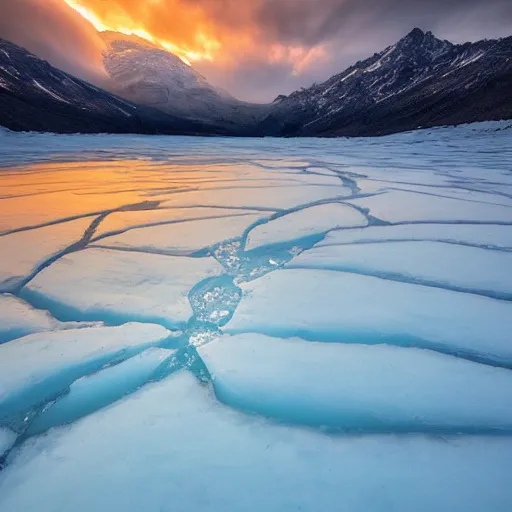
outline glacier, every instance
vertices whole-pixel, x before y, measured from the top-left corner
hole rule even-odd
[[[136,511],[207,510],[287,511],[508,512],[512,509],[510,478],[512,436],[512,126],[507,121],[423,130],[374,139],[265,139],[15,133],[0,131],[0,512]]]

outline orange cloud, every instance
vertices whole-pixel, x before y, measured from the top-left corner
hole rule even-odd
[[[325,58],[325,52],[322,47],[305,46],[295,43],[285,44],[277,37],[273,37],[271,27],[262,27],[258,21],[262,6],[261,0],[250,1],[244,0],[87,0],[63,0],[70,6],[92,23],[99,30],[112,30],[130,34],[134,34],[151,41],[182,57],[186,62],[214,61],[218,67],[230,68],[242,59],[263,59],[273,63],[281,63],[289,65],[291,74],[300,74],[308,65],[313,58]]]

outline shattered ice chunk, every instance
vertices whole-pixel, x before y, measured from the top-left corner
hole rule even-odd
[[[13,417],[58,396],[74,381],[84,375],[97,371],[105,365],[125,359],[151,346],[159,344],[170,336],[171,332],[159,325],[130,323],[119,327],[101,327],[32,334],[13,342],[0,345],[0,424]]]
[[[320,246],[304,252],[287,264],[287,268],[314,268],[344,271],[414,282],[465,291],[484,294],[499,298],[512,299],[512,252],[492,250],[440,242],[421,241],[405,242],[372,243],[349,245]]]
[[[65,256],[43,271],[23,290],[22,295],[29,297],[32,303],[45,305],[58,316],[68,319],[83,320],[102,320],[114,324],[119,324],[129,321],[142,321],[162,324],[169,328],[182,328],[193,313],[188,300],[189,291],[199,282],[207,278],[217,276],[223,273],[223,267],[212,258],[194,258],[169,256],[95,248],[92,248]]]
[[[264,224],[260,224],[250,231],[245,248],[248,251],[262,246],[291,241],[315,234],[320,234],[335,228],[348,227],[367,226],[367,220],[359,211],[349,206],[337,203],[329,203],[310,207],[279,217]]]
[[[512,430],[512,374],[508,369],[496,368],[428,350],[382,345],[370,345],[311,342],[296,338],[288,339],[271,338],[260,334],[245,334],[232,336],[224,336],[197,349],[212,378],[216,395],[222,402],[233,407],[292,423],[368,431],[384,431],[465,432],[479,430]]]
[[[147,386],[114,404],[68,426],[50,430],[46,435],[28,439],[12,453],[0,477],[0,511],[5,512],[68,511],[71,502],[74,512],[148,511],[173,510],[212,512],[226,511],[333,512],[384,512],[480,511],[509,512],[512,508],[512,496],[510,492],[510,463],[512,440],[506,436],[479,436],[381,435],[330,436],[317,431],[280,425],[233,410],[215,400],[207,386],[201,386],[189,372],[179,372],[166,379]]]
[[[35,332],[54,330],[61,328],[62,324],[51,316],[47,311],[39,310],[35,309],[24,301],[10,294],[0,294],[0,344]]]
[[[512,329],[512,303],[471,294],[329,270],[284,269],[241,285],[243,297],[234,315],[224,329],[228,333],[257,332],[277,337],[299,336],[310,340],[373,344],[382,343],[429,348],[483,360],[506,366],[512,365],[512,345],[509,340]]]
[[[157,371],[176,351],[157,348],[150,348],[127,360],[93,374],[80,378],[70,386],[69,393],[44,410],[33,420],[25,434],[34,436],[55,426],[70,423],[110,404],[139,388],[155,375]]]

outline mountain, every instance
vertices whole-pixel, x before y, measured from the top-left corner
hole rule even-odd
[[[55,68],[22,48],[0,38],[0,125],[18,131],[49,131],[63,133],[92,133],[107,132],[111,133],[186,134],[223,133],[219,128],[165,114],[158,110],[140,106],[124,100]]]
[[[458,45],[437,38],[416,28],[397,43],[322,83],[275,100],[273,111],[259,126],[261,132],[277,135],[294,136],[366,136],[381,135],[423,127],[512,118],[512,37],[499,40],[488,40]]]
[[[221,89],[213,86],[200,74],[174,54],[141,38],[110,31],[99,32],[108,48],[104,55],[104,65],[112,81],[111,91],[131,101],[156,108],[171,114],[195,119],[229,127],[237,127],[241,129],[255,123],[268,113],[268,107],[261,105],[256,105],[239,101]]]

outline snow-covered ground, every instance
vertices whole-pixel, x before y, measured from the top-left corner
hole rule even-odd
[[[376,139],[297,140],[119,136],[63,136],[0,132],[0,512],[191,511],[510,512],[512,501],[512,127],[504,122],[421,131]]]

